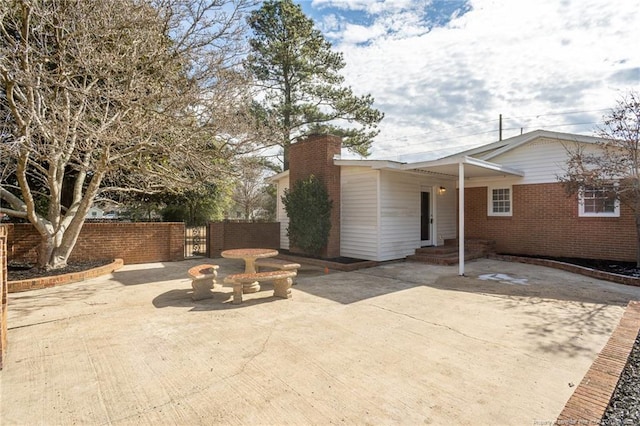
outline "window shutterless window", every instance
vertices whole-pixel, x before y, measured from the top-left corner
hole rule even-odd
[[[512,216],[512,192],[511,187],[488,187],[488,216]]]
[[[619,217],[619,201],[612,196],[611,193],[610,188],[604,188],[584,187],[579,193],[579,216],[588,217],[600,216],[607,217]]]

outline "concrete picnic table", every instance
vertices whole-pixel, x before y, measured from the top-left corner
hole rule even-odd
[[[257,259],[277,256],[279,253],[276,249],[253,248],[243,248],[239,249],[234,249],[222,251],[221,256],[225,258],[236,259],[244,259],[245,263],[245,274],[252,274],[256,273],[255,262]],[[256,280],[255,282],[243,285],[243,293],[253,293],[259,291],[260,287],[259,283]]]

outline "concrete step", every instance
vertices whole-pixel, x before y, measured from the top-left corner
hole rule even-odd
[[[437,246],[425,247],[419,248],[415,250],[415,254],[434,255],[441,255],[453,253],[458,253],[458,246],[449,246],[445,245],[443,246]]]
[[[465,239],[465,249],[482,251],[486,254],[495,253],[495,244],[496,244],[494,240],[489,240],[472,238],[470,239]],[[458,244],[458,239],[444,239],[444,246],[454,246],[457,250]]]
[[[425,254],[417,253],[413,255],[407,256],[407,260],[412,261],[425,263],[429,264],[444,265],[453,265],[459,263],[459,257],[457,253],[437,254]],[[485,253],[478,251],[467,251],[465,254],[465,261],[467,261],[479,258],[485,257]]]

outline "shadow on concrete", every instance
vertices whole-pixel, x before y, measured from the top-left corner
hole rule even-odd
[[[626,306],[630,300],[636,299],[640,294],[635,295],[631,292],[626,292],[623,285],[613,284],[601,286],[575,275],[573,280],[563,280],[562,271],[558,271],[554,277],[539,279],[528,278],[527,284],[523,285],[505,283],[500,281],[482,280],[475,276],[441,276],[428,286],[444,290],[486,294],[516,298],[543,299],[548,299],[583,303],[613,305],[618,306]]]
[[[135,285],[148,284],[152,282],[160,282],[177,280],[189,278],[186,272],[189,268],[203,262],[195,263],[191,261],[185,262],[171,262],[152,264],[146,264],[144,269],[134,269],[120,270],[113,272],[111,280],[126,286],[131,286]]]
[[[275,297],[273,295],[273,288],[264,288],[260,291],[251,295],[251,298],[245,296],[242,304],[234,305],[232,302],[232,292],[220,291],[219,283],[214,290],[211,298],[195,301],[191,300],[192,290],[187,288],[170,290],[155,297],[151,302],[155,307],[160,309],[170,307],[180,307],[191,308],[189,312],[215,311],[220,310],[239,309],[266,303],[276,303],[279,301],[291,303],[291,300]]]
[[[549,309],[548,305],[540,302],[531,301],[524,309],[521,303],[505,303],[505,309],[518,309],[528,316],[532,317],[532,321],[523,326],[526,333],[537,345],[540,350],[547,353],[562,353],[574,358],[580,354],[591,355],[593,348],[584,344],[583,336],[603,335],[608,336],[613,332],[614,326],[611,326],[613,317],[611,312],[607,309],[607,305],[595,304],[576,306],[569,310],[563,309]]]
[[[441,276],[430,287],[444,290],[489,295],[498,298],[500,309],[517,311],[532,319],[521,326],[541,351],[551,353],[562,353],[574,358],[583,354],[592,354],[592,347],[584,342],[584,336],[602,335],[609,336],[613,330],[612,324],[616,323],[616,314],[607,308],[611,306],[626,307],[629,301],[635,298],[629,290],[617,284],[599,284],[585,280],[576,275],[568,279],[561,270],[541,280],[533,279],[526,285],[510,284],[494,281],[486,281],[475,277]],[[531,272],[537,272],[530,267]]]
[[[12,312],[16,312],[18,317],[25,317],[31,314],[36,313],[46,308],[57,307],[63,306],[67,303],[86,300],[97,293],[100,289],[95,287],[68,287],[63,286],[59,287],[55,287],[56,292],[44,292],[36,290],[9,294],[9,306]],[[10,301],[20,299],[20,303],[13,303]]]
[[[467,277],[457,275],[456,267],[443,268],[431,265],[421,265],[410,262],[358,271],[358,275],[370,274],[378,278],[386,276],[385,285],[391,285],[387,292],[420,285],[441,290],[491,296],[499,308],[497,314],[502,310],[515,310],[531,319],[522,326],[542,352],[561,353],[574,357],[584,354],[588,355],[593,351],[589,343],[584,340],[585,336],[610,336],[620,311],[608,309],[612,306],[626,307],[630,300],[640,300],[640,288],[611,283],[559,270],[538,266],[503,262],[479,261],[469,264]],[[501,272],[515,279],[500,281],[479,279],[486,274],[495,275]],[[366,295],[370,297],[384,293],[373,286],[372,291],[362,285]],[[389,284],[390,280],[398,280],[399,284]]]
[[[423,285],[423,282],[413,282],[395,279],[389,279],[389,277],[379,276],[376,273],[376,267],[371,269],[361,270],[349,272],[334,272],[324,275],[309,277],[299,276],[295,289],[309,294],[343,304],[350,304]],[[366,273],[362,271],[370,271]]]
[[[170,262],[163,262],[134,265],[128,265],[124,268],[113,272],[111,280],[126,286],[145,284],[153,282],[161,282],[179,280],[186,280],[190,282],[190,278],[187,273],[190,268],[197,265],[206,264],[210,264],[219,265],[218,276],[219,283],[228,274],[243,272],[244,265],[241,261],[217,258],[216,259],[206,258],[195,258],[180,261]]]

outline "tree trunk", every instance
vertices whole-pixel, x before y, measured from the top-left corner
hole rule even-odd
[[[67,261],[71,251],[62,247],[55,247],[55,238],[47,236],[43,236],[38,250],[38,267],[42,269],[49,270],[61,269],[67,266]]]
[[[77,213],[67,226],[62,225],[56,230],[47,227],[45,231],[39,230],[41,233],[41,241],[38,250],[38,267],[47,270],[51,270],[63,268],[67,266],[68,259],[71,254],[79,236],[84,223],[87,208],[77,212]]]
[[[283,145],[283,170],[289,170],[289,144],[285,142]]]
[[[48,235],[41,235],[41,241],[37,250],[38,254],[38,259],[37,266],[42,269],[55,269],[48,267],[52,254],[54,250],[54,243],[52,238]]]

